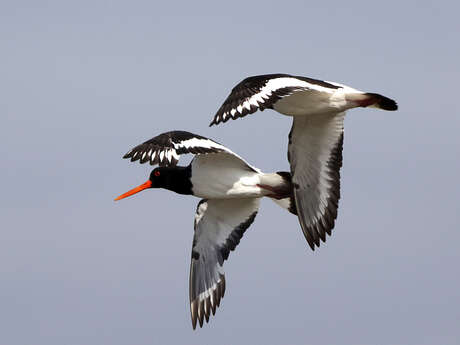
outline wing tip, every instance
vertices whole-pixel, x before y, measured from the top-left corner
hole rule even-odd
[[[219,280],[214,288],[207,297],[201,300],[197,297],[190,302],[191,319],[193,331],[197,328],[197,324],[201,329],[205,323],[209,323],[211,313],[214,317],[216,310],[220,305],[221,300],[224,298],[225,290],[225,274],[219,274]]]
[[[327,237],[332,235],[332,231],[335,226],[335,222],[337,218],[337,212],[331,215],[331,210],[327,209],[327,213],[326,211],[320,219],[320,220],[312,226],[308,226],[304,232],[305,237],[311,249],[314,251],[316,247],[320,248],[321,242],[326,244]],[[338,207],[333,210],[337,210]]]
[[[133,150],[128,151],[126,154],[124,154],[122,158],[125,159],[127,159],[131,157],[133,153]]]

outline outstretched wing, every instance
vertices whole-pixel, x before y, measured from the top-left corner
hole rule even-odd
[[[331,83],[306,77],[294,76],[286,74],[270,74],[268,75],[263,75],[246,78],[233,88],[230,94],[219,109],[210,125],[210,126],[224,122],[251,114],[257,111],[272,108],[277,101],[294,93],[300,91],[306,91],[310,90],[330,93],[342,87]]]
[[[124,159],[130,158],[132,162],[139,160],[141,164],[148,162],[152,165],[169,166],[176,166],[179,160],[179,155],[188,153],[195,154],[226,152],[234,155],[240,158],[230,150],[222,145],[212,140],[199,135],[184,131],[171,131],[159,135],[135,147],[123,156]]]
[[[225,278],[223,268],[223,262],[229,257],[229,252],[235,249],[247,228],[252,224],[257,214],[260,202],[260,198],[249,198],[247,199],[223,199],[201,200],[197,207],[195,218],[195,231],[192,250],[190,273],[190,302],[192,325],[195,330],[197,320],[202,328],[204,318],[208,323],[210,314],[214,314],[225,292]]]
[[[292,180],[297,211],[302,230],[310,246],[314,251],[315,245],[320,247],[320,238],[324,243],[326,239],[326,233],[330,235],[335,223],[340,195],[340,169],[342,165],[343,125],[345,112],[301,117],[294,117],[292,128],[289,136],[288,159],[291,166]]]

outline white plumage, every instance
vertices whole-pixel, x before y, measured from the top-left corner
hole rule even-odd
[[[273,199],[282,207],[295,214],[292,198],[293,191],[289,172],[264,173],[249,164],[239,156],[224,146],[209,139],[185,131],[173,131],[164,133],[137,146],[126,154],[123,158],[129,158],[133,161],[138,160],[142,163],[158,164],[163,166],[153,170],[147,182],[120,196],[116,200],[126,197],[146,188],[165,188],[181,194],[190,194],[202,198],[197,207],[194,225],[195,232],[193,241],[190,274],[190,308],[193,328],[209,320],[210,313],[214,314],[225,291],[225,277],[222,264],[228,258],[229,252],[235,249],[247,228],[251,225],[255,218],[259,207],[261,197],[266,196]],[[187,167],[176,166],[181,154],[192,153],[196,155]]]
[[[386,110],[397,110],[396,102],[382,95],[360,91],[342,84],[286,74],[271,74],[246,78],[232,89],[230,94],[216,113],[211,125],[246,116],[260,110],[273,109],[284,115],[293,116],[293,124],[289,135],[288,158],[291,166],[292,182],[294,186],[294,198],[301,226],[307,241],[312,249],[320,245],[320,240],[326,241],[326,232],[330,235],[335,222],[340,194],[340,169],[342,165],[343,125],[346,110],[356,107],[374,107]]]

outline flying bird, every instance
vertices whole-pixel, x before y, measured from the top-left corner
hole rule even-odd
[[[180,194],[196,196],[203,199],[198,203],[195,215],[189,284],[191,317],[194,330],[198,321],[201,328],[205,319],[208,323],[210,314],[214,314],[225,292],[225,278],[223,268],[223,263],[238,244],[244,233],[253,222],[258,211],[261,197],[268,197],[290,212],[296,214],[293,198],[293,188],[290,172],[264,173],[249,164],[242,158],[221,144],[202,136],[183,131],[170,131],[157,136],[130,150],[123,158],[159,166],[152,171],[148,180],[139,186],[119,196],[114,200],[119,200],[149,188],[164,188]],[[194,158],[188,166],[177,166],[181,154],[195,154]]]
[[[371,107],[391,111],[397,110],[398,106],[394,100],[376,93],[363,92],[338,83],[285,74],[270,74],[248,77],[235,86],[216,114],[210,126],[255,113],[257,110],[272,109],[284,115],[293,116],[293,123],[288,138],[288,153],[294,190],[294,202],[303,233],[312,250],[320,246],[320,240],[326,242],[326,233],[330,235],[335,223],[340,195],[340,171],[342,164],[343,132],[343,124],[346,110],[357,107]]]

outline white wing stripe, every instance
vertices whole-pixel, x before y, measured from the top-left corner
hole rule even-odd
[[[259,172],[260,170],[251,166],[242,158],[224,146],[209,139],[188,132],[180,131],[174,131],[161,134],[137,146],[122,157],[125,158],[131,158],[131,161],[139,160],[141,164],[149,161],[151,165],[159,164],[161,166],[169,165],[174,167],[178,162],[181,154],[193,154],[203,156],[209,154],[227,153],[233,156],[237,160],[239,160],[250,169]],[[208,158],[212,160],[212,155]]]
[[[220,199],[202,200],[198,205],[195,217],[195,233],[193,243],[190,276],[190,299],[192,323],[194,329],[198,320],[202,327],[204,317],[207,323],[211,312],[214,313],[224,293],[225,285],[225,279],[222,264],[228,257],[229,251],[234,250],[243,235],[244,231],[252,224],[260,203],[260,198],[254,199],[230,199],[224,200]]]
[[[209,148],[213,148],[226,149],[225,147],[214,142],[208,139],[207,139],[194,138],[183,141],[174,144],[175,148],[185,148],[187,149],[195,147]]]
[[[156,151],[152,151],[154,152],[152,153],[150,161],[151,161],[151,164],[154,164],[155,156],[156,158],[157,152]]]
[[[240,104],[233,108],[229,111],[224,112],[222,115],[222,120],[225,120],[228,116],[234,117],[236,113],[243,114],[243,108],[250,110],[251,105],[258,107],[260,103],[265,103],[265,101],[269,99],[277,90],[285,88],[294,87],[315,90],[329,93],[333,93],[334,89],[323,87],[319,85],[309,83],[305,81],[296,78],[284,77],[279,78],[270,79],[257,93],[245,100]]]
[[[309,83],[305,81],[295,78],[285,77],[277,78],[269,80],[265,86],[261,90],[262,94],[266,93],[270,93],[274,92],[279,89],[289,87],[294,87],[305,88],[329,93],[333,93],[335,89],[328,88],[315,84]]]

